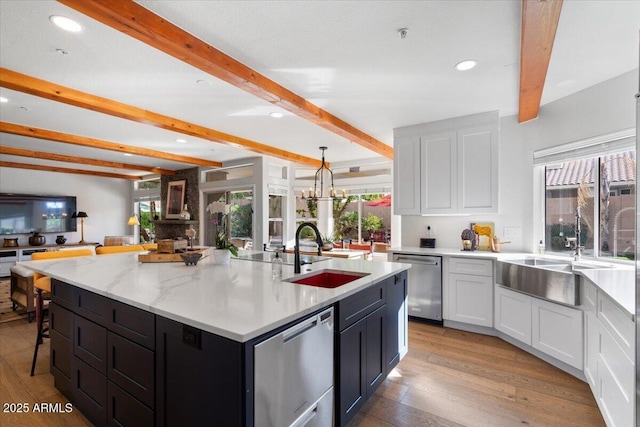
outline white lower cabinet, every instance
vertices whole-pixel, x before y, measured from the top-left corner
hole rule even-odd
[[[532,311],[531,346],[553,357],[578,369],[583,370],[583,324],[582,320],[583,314],[581,310],[568,307],[536,298],[531,298]]]
[[[531,323],[531,297],[496,285],[495,294],[495,328],[500,331],[528,345],[532,344]]]
[[[493,262],[489,260],[479,260],[451,257],[449,261],[449,268],[446,301],[448,307],[446,320],[454,321],[488,327],[493,327],[493,290],[494,286],[493,269]]]
[[[598,379],[598,387],[594,391],[607,426],[617,427],[634,426],[635,366],[626,356],[624,351],[616,342],[608,331],[604,328],[600,328],[599,336]]]
[[[630,427],[635,425],[634,407],[635,383],[634,346],[635,324],[631,318],[606,295],[586,280],[582,280],[581,297],[585,326],[584,341],[584,374],[592,390],[607,426],[612,427]]]

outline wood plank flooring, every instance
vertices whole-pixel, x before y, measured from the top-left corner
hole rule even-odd
[[[561,426],[565,427],[606,426],[588,385],[572,376],[498,338],[415,322],[409,322],[409,352],[389,378],[381,385],[372,398],[354,418],[348,427],[433,426],[466,426],[473,427],[492,426]]]
[[[587,384],[497,338],[414,322],[410,322],[409,329],[410,352],[348,427],[479,426],[601,426],[605,425]],[[28,324],[26,320],[0,324],[0,404],[26,402],[32,409],[35,402],[66,403],[66,399],[53,387],[53,378],[49,373],[49,340],[41,348],[34,378],[29,373],[36,331],[34,323]],[[0,426],[58,426],[71,427],[92,425],[75,409],[72,413],[0,413]]]

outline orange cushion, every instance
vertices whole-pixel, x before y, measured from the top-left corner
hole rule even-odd
[[[117,253],[128,252],[141,252],[146,250],[140,245],[128,245],[124,246],[105,246],[96,248],[96,253],[97,255]]]
[[[43,276],[34,281],[34,287],[37,288],[41,289],[47,292],[51,292],[51,278],[48,276]]]
[[[76,250],[53,251],[39,252],[31,254],[31,260],[41,260],[62,258],[93,255],[93,252],[89,249],[74,249]]]
[[[141,245],[144,249],[145,250],[157,250],[158,245],[156,244],[158,243],[146,243]]]

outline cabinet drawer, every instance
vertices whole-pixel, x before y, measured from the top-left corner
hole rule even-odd
[[[464,258],[451,257],[449,261],[449,271],[450,273],[478,275],[487,276],[493,276],[493,262],[490,260],[484,260]]]
[[[337,306],[338,316],[338,330],[341,331],[348,327],[380,307],[385,304],[386,300],[385,291],[385,284],[382,280],[380,283],[363,290],[339,302]]]
[[[107,426],[128,426],[141,427],[154,425],[154,416],[153,412],[139,401],[124,391],[119,387],[108,380],[107,385],[108,402],[107,415]]]
[[[621,308],[614,303],[602,292],[598,292],[598,297],[597,316],[604,327],[623,350],[630,360],[634,360],[635,356],[635,323],[625,314]]]
[[[73,337],[73,313],[55,303],[51,302],[49,305],[49,322],[50,330],[55,331],[70,341]]]
[[[149,350],[139,345],[108,331],[108,367],[107,376],[109,380],[116,384],[151,408],[154,408],[154,354]]]
[[[74,318],[74,355],[82,360],[102,374],[106,376],[107,358],[107,333],[106,329],[88,320],[76,315]]]
[[[96,426],[106,426],[107,399],[107,378],[76,357],[74,361],[74,403],[82,413],[90,422]]]
[[[76,287],[75,303],[73,310],[78,314],[102,326],[107,326],[109,322],[109,318],[111,303],[109,299],[94,293]]]
[[[73,371],[72,362],[74,358],[73,353],[73,346],[71,341],[59,334],[54,330],[50,330],[50,371],[54,378],[55,387],[70,399],[71,394]]]
[[[74,291],[75,287],[60,281],[56,279],[51,279],[51,297],[53,302],[59,305],[68,309],[73,310],[74,306]]]
[[[109,316],[109,323],[107,327],[118,334],[131,340],[152,350],[155,348],[155,314],[115,301],[111,301],[111,316]]]

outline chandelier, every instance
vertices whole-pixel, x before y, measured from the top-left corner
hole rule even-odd
[[[333,199],[337,197],[334,187],[332,170],[326,165],[324,152],[328,148],[325,146],[318,147],[322,152],[321,165],[315,174],[314,185],[313,189],[309,188],[308,196],[303,189],[301,193],[301,199],[303,200],[308,198],[314,200],[325,198]],[[328,195],[325,196],[324,191],[324,187],[325,171],[330,177],[331,185],[328,191]],[[342,198],[346,198],[346,191],[342,189]],[[318,190],[318,181],[320,182],[319,191]]]

